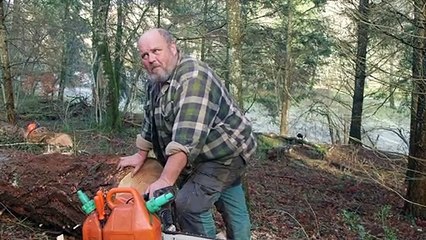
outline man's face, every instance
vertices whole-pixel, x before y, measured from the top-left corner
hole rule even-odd
[[[177,63],[177,51],[175,43],[168,43],[162,35],[156,31],[149,31],[142,35],[138,42],[138,46],[141,56],[143,65],[147,72],[151,80],[156,81],[165,82],[169,77],[172,73]]]

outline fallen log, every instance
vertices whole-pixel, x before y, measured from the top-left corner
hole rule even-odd
[[[81,232],[80,226],[86,217],[81,208],[81,204],[78,199],[76,192],[81,189],[91,197],[100,189],[107,190],[120,184],[121,178],[123,181],[122,186],[132,186],[137,188],[141,191],[158,177],[161,171],[161,164],[146,164],[138,173],[150,172],[149,177],[145,180],[137,176],[129,181],[128,175],[131,170],[117,171],[116,169],[119,156],[111,155],[98,155],[70,156],[57,153],[41,155],[34,155],[22,152],[0,149],[0,206],[4,207],[15,215],[29,220],[49,229],[75,236],[79,236]]]

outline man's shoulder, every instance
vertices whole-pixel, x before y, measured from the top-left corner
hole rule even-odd
[[[206,72],[204,71],[209,71],[209,69],[208,65],[200,60],[199,60],[194,57],[188,55],[184,55],[186,56],[183,56],[178,66],[178,75],[182,75],[188,73],[188,72],[201,71]]]

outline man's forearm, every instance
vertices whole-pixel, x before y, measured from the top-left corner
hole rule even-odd
[[[161,178],[171,185],[174,185],[180,174],[185,167],[187,163],[187,155],[183,152],[179,152],[177,153],[172,155],[168,157],[168,159],[162,173],[160,177]]]
[[[148,151],[144,150],[139,150],[137,153],[145,159],[146,159],[148,155]]]

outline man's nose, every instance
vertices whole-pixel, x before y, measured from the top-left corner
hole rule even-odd
[[[153,63],[157,60],[156,59],[154,55],[152,54],[148,54],[148,62],[152,64]]]

